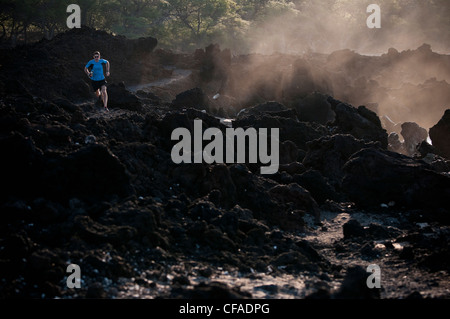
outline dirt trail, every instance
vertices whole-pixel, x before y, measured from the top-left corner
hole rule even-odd
[[[192,70],[178,69],[177,68],[170,66],[164,66],[165,69],[169,70],[173,70],[172,76],[165,78],[159,79],[155,81],[127,87],[128,90],[135,93],[136,92],[140,90],[142,90],[146,91],[146,89],[154,87],[163,87],[168,85],[173,84],[178,81],[182,80],[186,78],[192,74]]]
[[[381,283],[380,298],[404,299],[415,291],[420,292],[424,298],[448,297],[450,293],[450,278],[448,273],[444,271],[432,272],[414,267],[411,262],[402,257],[402,250],[406,247],[412,247],[412,243],[395,239],[374,240],[364,244],[365,240],[344,242],[343,226],[351,219],[355,219],[367,230],[372,223],[388,228],[393,228],[400,233],[397,239],[407,235],[413,230],[404,230],[404,216],[398,212],[389,212],[378,214],[363,212],[341,213],[321,211],[323,226],[316,227],[305,239],[309,241],[332,263],[347,268],[354,266],[360,266],[366,269],[371,263],[379,266],[381,270]],[[448,226],[429,227],[428,223],[416,223],[414,227],[416,231],[422,232],[424,227],[427,227],[426,237],[435,238],[440,234],[450,230]]]

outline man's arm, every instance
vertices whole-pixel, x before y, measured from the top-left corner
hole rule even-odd
[[[90,76],[90,72],[86,66],[84,69],[84,71],[88,76]]]
[[[106,66],[106,76],[109,76],[110,74],[110,65],[109,61],[107,61]]]

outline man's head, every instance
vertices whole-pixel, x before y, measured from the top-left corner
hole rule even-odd
[[[93,55],[94,58],[97,62],[100,58],[100,52],[99,51],[95,51]]]

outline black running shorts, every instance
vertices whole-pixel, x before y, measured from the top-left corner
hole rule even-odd
[[[98,81],[91,80],[91,82],[94,92],[98,90],[99,88],[101,91],[101,87],[107,83],[105,79]]]

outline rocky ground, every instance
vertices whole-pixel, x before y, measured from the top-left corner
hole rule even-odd
[[[270,92],[266,83],[252,91],[239,91],[235,73],[226,71],[252,69],[247,57],[232,57],[228,51],[212,46],[191,54],[180,54],[156,49],[156,39],[129,40],[85,28],[60,35],[53,40],[2,52],[0,75],[0,144],[3,160],[0,168],[4,190],[0,196],[1,213],[0,252],[0,297],[5,298],[418,298],[448,298],[450,294],[449,265],[449,229],[450,164],[448,159],[449,111],[429,130],[433,146],[426,142],[419,125],[402,125],[404,141],[393,139],[392,133],[372,109],[339,101],[326,92],[317,93],[317,82],[304,80],[311,90],[296,96],[293,81],[288,83],[281,97],[261,95]],[[201,119],[205,127],[280,128],[280,170],[274,175],[259,175],[260,164],[173,164],[170,153],[175,142],[169,139],[174,128],[187,127],[191,132],[194,119]],[[109,81],[110,111],[106,112],[94,98],[82,69],[94,50],[118,53],[110,58],[113,76]],[[82,272],[81,289],[69,289],[66,285],[68,264],[79,264]],[[368,289],[366,267],[375,263],[381,267],[381,289]],[[131,60],[138,61],[138,66],[126,64]],[[305,74],[299,66],[296,75]],[[270,60],[278,57],[257,57]]]

